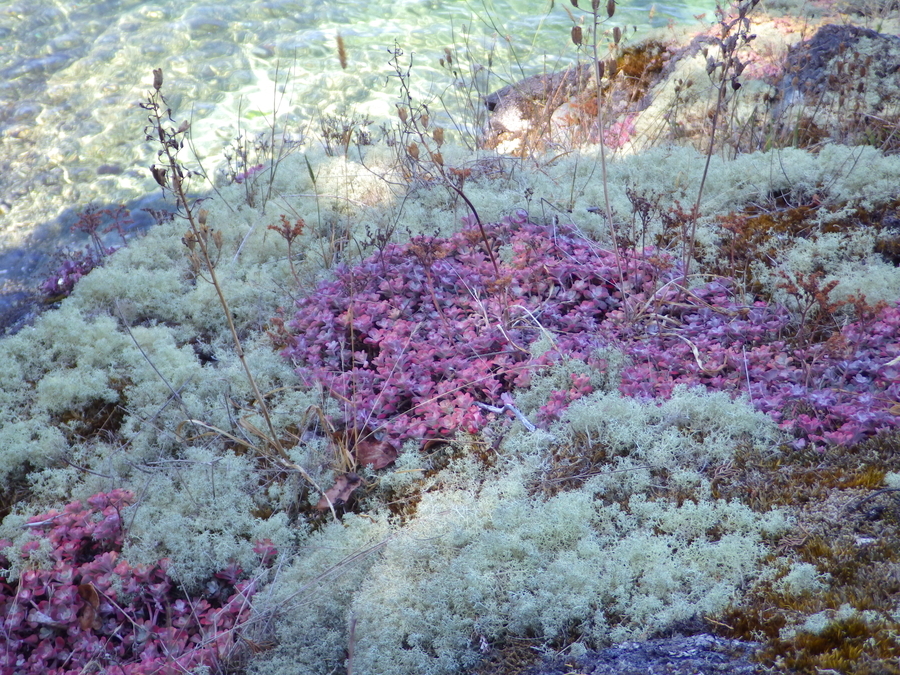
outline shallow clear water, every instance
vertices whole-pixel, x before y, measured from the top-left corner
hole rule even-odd
[[[352,109],[376,119],[388,117],[398,96],[396,77],[391,80],[388,50],[397,45],[414,58],[412,80],[416,96],[426,97],[447,89],[451,79],[437,61],[448,47],[484,66],[490,61],[488,89],[497,89],[507,81],[568,64],[577,57],[568,37],[572,22],[565,8],[582,15],[565,0],[552,5],[546,0],[394,0],[387,2],[352,2],[348,0],[225,0],[217,3],[137,0],[62,2],[47,0],[0,1],[0,280],[36,263],[40,250],[63,240],[76,212],[89,203],[141,205],[158,197],[146,167],[153,161],[153,148],[144,141],[145,114],[138,105],[150,88],[153,67],[164,69],[165,90],[177,120],[192,117],[195,148],[213,166],[240,129],[261,129],[276,109],[280,122],[295,138],[305,134],[322,114]],[[709,0],[671,0],[671,5],[637,0],[621,7],[606,28],[638,26],[637,35],[668,23],[697,23],[694,14],[712,14]],[[338,32],[347,44],[348,69],[341,70],[335,46]]]

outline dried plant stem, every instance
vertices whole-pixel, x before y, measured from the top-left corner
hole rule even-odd
[[[599,12],[599,0],[593,0],[592,7],[593,28],[592,35],[592,46],[594,63],[593,72],[596,80],[597,92],[597,116],[601,161],[601,171],[604,199],[605,214],[616,261],[620,282],[624,287],[625,277],[614,225],[608,187],[608,172],[604,134],[604,120],[602,100],[602,78],[604,67],[599,57],[598,46],[598,31],[600,23]],[[615,8],[615,0],[609,0],[607,4],[607,12],[610,18],[613,16]],[[630,311],[623,287],[622,292],[626,316]]]
[[[179,137],[186,133],[190,126],[187,122],[183,122],[176,131],[164,129],[165,118],[171,119],[171,113],[160,91],[163,79],[161,68],[154,72],[154,90],[143,107],[151,112],[150,123],[161,146],[157,154],[163,161],[163,167],[152,166],[151,172],[162,188],[171,192],[189,225],[190,233],[185,239],[194,259],[194,245],[199,247],[200,259],[210,282],[214,287],[228,326],[236,352],[253,392],[259,410],[265,421],[268,432],[266,440],[276,451],[276,460],[281,466],[298,472],[328,500],[332,515],[337,518],[333,506],[325,493],[305,470],[290,459],[281,442],[273,423],[266,403],[247,361],[228,301],[226,297],[216,271],[217,256],[211,256],[210,243],[221,249],[221,233],[213,231],[207,225],[208,210],[200,209],[195,214],[185,189],[184,182],[191,172],[185,172],[178,161],[177,153],[184,143]],[[148,140],[153,140],[154,136],[148,133]],[[264,453],[272,460],[271,454]]]
[[[741,61],[737,53],[739,47],[751,41],[755,36],[749,34],[750,22],[748,15],[760,0],[734,0],[733,6],[737,13],[737,18],[728,18],[722,6],[717,6],[716,13],[719,18],[720,36],[714,41],[721,51],[721,59],[717,60],[711,56],[707,56],[707,72],[712,78],[718,69],[722,70],[718,85],[716,102],[712,117],[712,122],[703,173],[695,202],[690,213],[690,232],[684,245],[683,260],[683,279],[687,279],[695,250],[696,230],[700,205],[711,162],[719,120],[725,108],[728,86],[737,91],[742,85],[737,81],[745,66]]]
[[[474,205],[466,195],[461,188],[448,178],[444,171],[443,165],[439,165],[439,170],[447,186],[457,194],[464,201],[471,212],[478,226],[481,237],[488,255],[498,279],[500,278],[500,270],[488,238],[482,221]]]
[[[723,76],[717,95],[717,100],[712,119],[712,123],[703,172],[695,201],[690,213],[690,233],[684,249],[683,266],[683,277],[686,281],[689,274],[690,263],[693,258],[695,247],[697,221],[699,217],[699,209],[713,153],[718,121],[726,96],[728,80]]]
[[[426,135],[429,123],[428,108],[422,105],[419,110],[413,104],[413,98],[409,86],[409,76],[412,64],[404,72],[399,60],[403,53],[397,45],[392,53],[391,63],[397,73],[405,106],[399,106],[398,111],[401,121],[401,138],[417,138],[428,154],[432,164],[446,186],[463,200],[476,222],[487,253],[498,279],[502,276],[482,221],[474,205],[462,189],[464,178],[460,177],[458,184],[448,176],[439,149],[443,142],[443,130],[441,129],[438,136],[432,134],[431,140],[438,149],[434,151],[429,149],[430,140]],[[407,160],[414,165],[421,164],[418,144],[401,142],[401,148],[407,148]]]

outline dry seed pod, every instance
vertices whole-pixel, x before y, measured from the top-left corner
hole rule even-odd
[[[436,152],[431,154],[431,158],[433,162],[439,166],[443,167],[443,158],[441,152]]]
[[[573,43],[578,46],[582,45],[583,36],[583,32],[581,26],[573,26],[571,32],[571,38]]]
[[[406,108],[401,106],[398,106],[398,115],[401,120],[401,122],[406,123],[408,116],[408,114]]]
[[[612,18],[615,12],[616,5],[615,0],[607,0],[607,4],[606,6],[608,17]]]
[[[153,85],[155,90],[159,91],[163,83],[163,75],[161,67],[160,69],[153,69],[153,79],[154,77]]]
[[[166,170],[156,166],[157,165],[153,165],[150,169],[152,175],[154,179],[161,187],[166,188],[168,187],[167,176]]]
[[[622,36],[622,32],[620,27],[616,26],[613,30],[614,44],[617,45],[619,44]]]
[[[577,8],[578,6],[578,0],[570,0],[572,5]]]
[[[597,74],[598,80],[602,79],[604,75],[605,67],[605,65],[603,61],[598,61],[597,64]]]
[[[418,145],[414,142],[408,146],[407,150],[409,155],[415,160],[419,160],[419,152]]]
[[[614,78],[618,71],[618,65],[616,59],[609,59],[607,67],[607,74],[610,79]]]
[[[440,148],[444,141],[444,132],[441,127],[437,127],[433,130],[432,137],[433,139]]]
[[[429,117],[427,114],[423,114],[420,118],[423,128],[423,129],[427,129],[429,124]]]
[[[339,61],[340,65],[342,69],[347,69],[347,55],[346,53],[345,44],[342,36],[339,31],[336,36],[337,49]]]
[[[201,226],[205,226],[208,218],[208,213],[209,213],[207,209],[199,209],[198,214],[198,222]]]

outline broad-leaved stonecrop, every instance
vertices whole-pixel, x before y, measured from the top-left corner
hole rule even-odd
[[[51,566],[26,567],[15,580],[0,576],[0,636],[0,674],[77,674],[98,666],[104,672],[120,672],[131,675],[183,673],[202,666],[213,667],[234,655],[235,632],[250,619],[250,600],[258,588],[255,580],[248,580],[236,564],[215,574],[206,585],[204,595],[192,597],[183,593],[167,574],[168,560],[163,558],[153,565],[132,566],[119,558],[124,538],[123,517],[134,500],[134,494],[119,489],[89,497],[86,507],[79,501],[28,520],[35,537],[21,546],[18,554],[25,558],[49,541]],[[254,550],[265,564],[270,564],[276,553],[270,541],[260,541]],[[0,541],[0,570],[10,571],[10,541]]]
[[[298,372],[308,383],[319,382],[345,405],[347,422],[359,428],[378,426],[391,440],[444,437],[460,429],[475,432],[488,418],[476,402],[498,404],[501,395],[528,384],[531,372],[566,355],[587,359],[610,340],[599,330],[604,320],[622,305],[622,287],[633,298],[653,291],[660,271],[638,256],[627,262],[625,283],[619,277],[614,253],[599,249],[570,228],[534,224],[521,212],[487,228],[501,259],[507,249],[509,261],[500,265],[501,279],[484,249],[479,228],[470,221],[459,234],[442,240],[418,238],[405,245],[391,245],[354,267],[338,267],[335,280],[321,284],[314,295],[299,301],[297,314],[288,327],[294,336],[284,354],[298,364]],[[533,358],[527,347],[548,331],[555,336],[555,348]]]
[[[307,383],[319,383],[343,404],[347,426],[375,430],[394,443],[411,438],[443,438],[459,430],[477,431],[491,416],[475,403],[497,404],[501,396],[528,385],[533,373],[561,359],[578,358],[602,369],[597,350],[613,347],[625,352],[631,364],[622,371],[620,390],[631,397],[668,397],[678,383],[748,396],[757,408],[768,413],[796,436],[795,445],[853,443],[881,429],[898,427],[900,420],[890,409],[900,401],[899,367],[890,364],[900,353],[900,312],[896,306],[881,307],[839,331],[828,342],[798,341],[795,318],[783,307],[759,301],[748,304],[735,296],[731,280],[721,278],[688,292],[674,282],[680,277],[679,265],[658,249],[620,252],[621,268],[613,252],[601,249],[571,227],[534,224],[523,211],[486,227],[500,265],[500,279],[484,249],[480,232],[472,221],[451,238],[417,238],[405,245],[392,244],[357,265],[337,267],[335,280],[322,283],[313,295],[300,300],[287,332],[293,336],[284,352]],[[593,391],[586,378],[573,378],[571,388],[554,393],[539,412],[540,422],[550,423],[574,400]],[[530,344],[551,334],[553,347],[537,356],[528,351]]]

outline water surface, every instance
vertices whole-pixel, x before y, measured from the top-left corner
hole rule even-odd
[[[294,138],[305,137],[323,115],[351,112],[379,121],[391,115],[398,97],[398,84],[389,64],[389,51],[398,47],[413,61],[411,82],[415,96],[425,99],[450,90],[453,79],[438,62],[448,48],[469,69],[482,67],[480,86],[494,90],[508,81],[571,63],[577,55],[569,39],[572,17],[585,16],[569,4],[542,0],[400,0],[361,2],[345,0],[255,0],[208,2],[117,0],[55,2],[48,0],[0,1],[0,283],[35,268],[49,251],[65,240],[76,213],[89,204],[127,204],[135,213],[138,227],[150,222],[138,209],[160,197],[147,170],[155,149],[144,140],[145,112],[138,107],[152,84],[152,68],[163,68],[166,80],[164,89],[177,119],[192,118],[194,147],[208,169],[221,163],[222,153],[239,133],[265,129],[275,111],[279,126]],[[605,28],[637,26],[636,38],[667,23],[696,24],[695,14],[713,15],[708,0],[662,3],[641,0],[620,6]],[[344,38],[348,60],[346,71],[340,67],[336,47],[337,34]]]

